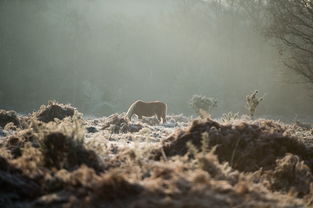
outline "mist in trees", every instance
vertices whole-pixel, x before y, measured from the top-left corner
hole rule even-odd
[[[261,93],[266,95],[258,110],[258,115],[279,115],[293,117],[297,115],[312,115],[312,91],[305,85],[296,85],[290,82],[299,74],[287,69],[276,47],[277,40],[266,38],[257,26],[268,26],[269,20],[262,15],[261,10],[259,16],[249,15],[249,11],[256,6],[237,1],[157,0],[137,0],[133,1],[119,0],[12,0],[8,1],[0,0],[0,108],[13,109],[19,112],[30,112],[51,99],[72,104],[85,114],[102,115],[125,111],[132,102],[138,99],[147,100],[160,100],[168,104],[169,113],[177,113],[192,114],[193,110],[188,103],[193,94],[200,94],[218,99],[218,106],[212,113],[217,116],[229,111],[238,112],[247,112],[244,108],[246,95],[257,89]]]

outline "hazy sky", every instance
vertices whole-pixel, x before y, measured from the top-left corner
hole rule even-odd
[[[0,108],[11,109],[26,112],[34,110],[52,98],[62,102],[71,103],[87,114],[107,115],[116,112],[126,111],[129,105],[137,99],[147,100],[160,100],[168,103],[169,112],[191,114],[192,110],[188,103],[193,94],[200,94],[218,99],[218,108],[213,112],[216,116],[229,111],[246,113],[244,96],[257,89],[266,96],[258,111],[259,115],[282,115],[292,117],[299,115],[312,115],[312,100],[309,96],[309,91],[305,86],[290,84],[285,80],[294,80],[295,74],[284,69],[276,49],[259,33],[250,24],[248,19],[242,15],[228,10],[218,11],[214,5],[198,1],[162,0],[54,0],[14,0],[0,2],[0,75],[3,80],[0,84]]]

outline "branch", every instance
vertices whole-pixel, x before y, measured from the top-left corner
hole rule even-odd
[[[278,37],[279,39],[283,41],[286,45],[292,48],[294,48],[308,53],[312,55],[313,57],[313,51],[310,50],[302,47],[300,46],[296,43],[291,41],[286,38],[281,36],[282,37]]]

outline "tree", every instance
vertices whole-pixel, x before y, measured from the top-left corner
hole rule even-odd
[[[306,82],[313,86],[313,2],[310,0],[269,0],[267,3],[266,8],[270,18],[270,24],[265,28],[267,37],[277,40],[280,52],[284,60],[284,64],[289,68],[293,70],[304,78],[305,82]]]

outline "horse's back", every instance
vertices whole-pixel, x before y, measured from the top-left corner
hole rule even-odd
[[[152,115],[158,112],[155,111],[158,111],[166,109],[166,104],[162,102],[158,101],[146,102],[139,100],[138,99],[135,103],[136,106],[135,109],[136,112],[141,112],[147,114]]]

